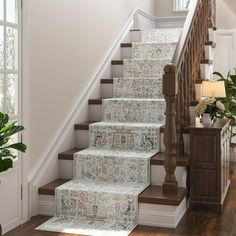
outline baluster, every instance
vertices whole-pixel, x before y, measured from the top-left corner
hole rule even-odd
[[[176,75],[176,69],[174,65],[171,64],[166,66],[164,70],[165,74],[163,76],[163,93],[165,97],[166,105],[166,121],[164,135],[164,142],[166,149],[165,153],[166,157],[164,163],[166,174],[165,179],[163,185],[163,194],[173,194],[177,193],[178,189],[178,184],[174,173],[176,168],[176,152],[177,154],[176,146],[177,142],[176,127],[176,108],[175,110],[177,96],[178,92],[178,81]]]

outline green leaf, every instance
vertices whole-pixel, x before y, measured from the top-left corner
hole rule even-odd
[[[236,84],[236,75],[230,75],[230,77],[234,84]]]
[[[1,137],[9,137],[19,132],[24,130],[24,127],[23,126],[19,126],[11,125],[10,129],[6,132],[3,132],[3,136]]]
[[[0,150],[7,149],[11,148],[17,150],[18,151],[25,152],[27,147],[26,146],[26,145],[20,142],[21,143],[17,143],[1,148],[0,149]]]
[[[220,77],[224,80],[226,80],[220,72],[213,72],[213,75],[215,75]]]
[[[5,126],[8,122],[9,120],[9,116],[6,114],[0,113],[0,129]]]
[[[11,150],[5,149],[4,149],[0,151],[0,158],[5,157],[12,157],[14,160],[16,157],[16,155],[14,155],[9,151]]]
[[[0,172],[1,172],[5,171],[12,167],[13,163],[13,161],[16,157],[15,152],[14,150],[24,152],[26,151],[26,145],[21,142],[11,144],[9,143],[13,135],[14,135],[24,130],[24,126],[17,125],[16,121],[9,123],[9,116],[6,114],[0,112]]]
[[[13,168],[13,163],[12,159],[8,158],[0,160],[0,172],[1,172],[5,171],[11,168]]]

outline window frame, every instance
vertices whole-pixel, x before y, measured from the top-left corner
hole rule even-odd
[[[21,0],[15,0],[16,13],[15,18],[16,16],[16,21],[15,23],[7,21],[7,17],[6,15],[7,10],[6,6],[7,0],[3,0],[4,5],[3,14],[4,19],[2,21],[0,18],[0,25],[3,26],[4,36],[4,49],[3,47],[4,62],[3,69],[0,68],[0,74],[3,74],[4,78],[4,111],[5,113],[6,103],[6,76],[9,75],[16,75],[17,77],[17,86],[16,91],[17,101],[17,114],[11,114],[9,115],[10,121],[16,120],[20,123],[22,119],[21,118],[21,112],[22,108],[21,99],[22,101],[21,85],[22,81],[21,80],[22,74],[21,55],[22,57],[21,45],[22,41],[21,40],[22,35],[21,8]],[[17,32],[17,59],[16,57],[17,63],[17,68],[13,69],[10,69],[6,68],[6,60],[7,56],[6,51],[6,39],[7,41],[6,32],[6,28],[9,27],[16,30]]]
[[[180,1],[182,0],[173,0],[173,12],[176,13],[186,13],[190,10],[188,9],[180,9],[179,5],[180,7]],[[191,0],[190,1],[191,3]]]

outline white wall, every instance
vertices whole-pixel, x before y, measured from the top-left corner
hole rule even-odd
[[[29,124],[26,128],[28,132],[28,153],[30,161],[30,168],[33,168],[36,162],[43,154],[54,140],[57,132],[76,103],[92,76],[110,48],[135,7],[137,7],[147,12],[154,14],[155,10],[155,4],[154,0],[102,0],[97,1],[87,0],[34,0],[28,1],[24,0],[24,51],[25,55],[24,64],[24,73],[25,81],[29,83],[25,90],[29,95],[26,104],[27,118]]]
[[[175,16],[186,16],[187,14],[187,12],[174,12],[173,9],[173,0],[156,0],[156,16],[160,17]]]
[[[217,17],[217,28],[220,29],[236,29],[236,1],[234,0],[217,0],[217,13],[216,11]]]

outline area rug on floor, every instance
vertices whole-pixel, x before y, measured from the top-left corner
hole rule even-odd
[[[73,218],[59,217],[54,217],[36,229],[38,230],[51,231],[64,233],[77,234],[87,235],[102,236],[127,236],[134,229],[136,225],[135,223],[125,222],[114,221],[96,220],[74,220]]]
[[[138,196],[150,183],[150,158],[160,151],[160,129],[165,120],[165,101],[162,94],[162,79],[163,69],[166,64],[171,62],[181,31],[181,29],[164,29],[141,31],[141,42],[133,44],[132,59],[125,59],[123,65],[123,78],[116,78],[113,85],[114,99],[103,99],[103,121],[89,126],[89,148],[74,155],[74,169],[73,180],[58,187],[55,192],[55,217],[37,228],[39,230],[99,236],[124,236],[130,233],[138,223]]]

